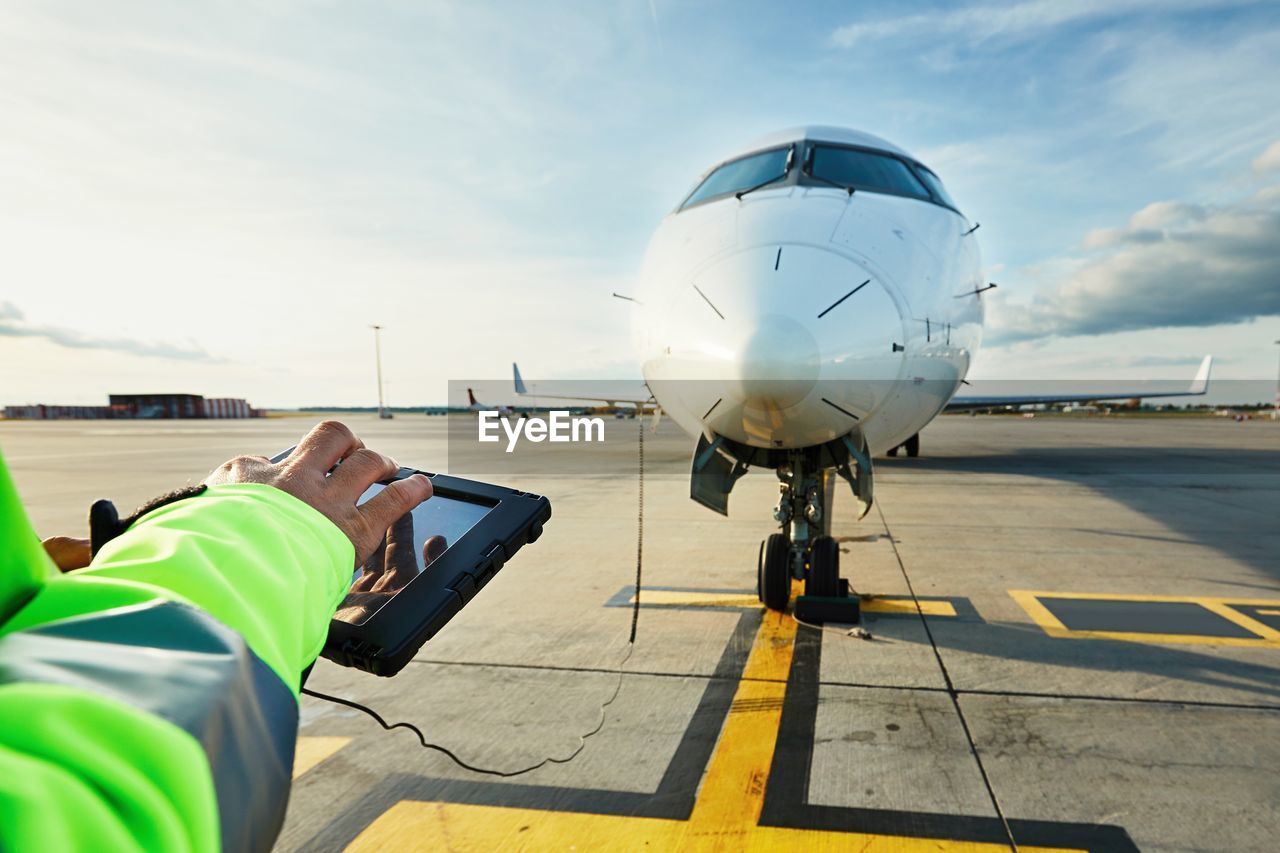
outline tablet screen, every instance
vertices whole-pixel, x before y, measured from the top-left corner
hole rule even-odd
[[[451,497],[437,493],[394,523],[371,558],[355,570],[348,594],[340,605],[334,618],[355,625],[362,624],[411,581],[423,574],[430,576],[430,566],[491,510],[491,506]],[[385,486],[375,483],[357,502],[362,504],[380,492]],[[450,578],[438,578],[442,585]]]

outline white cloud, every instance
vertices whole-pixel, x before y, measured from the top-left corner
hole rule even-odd
[[[918,13],[899,17],[847,24],[832,31],[831,42],[846,49],[867,41],[903,36],[919,39],[922,35],[944,33],[961,35],[978,41],[1001,37],[1026,37],[1069,24],[1098,19],[1114,19],[1141,13],[1164,13],[1252,5],[1251,0],[1079,0],[1075,3],[1056,0],[1030,0],[1011,4],[990,4],[957,9],[947,12]]]
[[[0,337],[21,337],[42,339],[59,347],[70,349],[106,350],[141,357],[212,363],[222,362],[194,343],[184,344],[137,340],[125,337],[93,335],[78,330],[56,325],[36,325],[27,323],[23,312],[10,302],[0,302]]]
[[[1084,240],[1084,247],[1090,249],[1102,248],[1124,243],[1136,244],[1157,243],[1167,238],[1171,230],[1190,227],[1204,220],[1208,214],[1204,207],[1173,201],[1163,201],[1150,204],[1133,214],[1125,227],[1096,229],[1088,233]]]
[[[1271,144],[1268,148],[1253,161],[1252,165],[1255,172],[1260,173],[1266,173],[1276,171],[1280,171],[1280,139]]]
[[[1003,290],[991,301],[989,342],[997,345],[1059,337],[1091,335],[1164,327],[1205,327],[1280,315],[1280,204],[1273,194],[1260,192],[1234,203],[1210,207],[1173,202],[1149,205],[1133,215],[1126,226],[1092,232],[1086,240],[1087,255],[1057,259],[1051,266],[1066,272],[1027,302],[1013,302]]]

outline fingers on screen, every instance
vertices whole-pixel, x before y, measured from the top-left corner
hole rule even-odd
[[[417,506],[432,495],[431,481],[424,475],[416,474],[411,477],[393,482],[360,507],[360,511],[373,529],[388,529],[402,516],[410,512]]]

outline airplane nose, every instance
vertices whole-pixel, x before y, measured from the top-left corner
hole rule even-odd
[[[766,409],[787,408],[804,400],[817,383],[821,368],[821,354],[817,340],[807,327],[793,318],[778,314],[769,314],[759,318],[757,325],[744,339],[738,353],[736,383],[744,403]]]

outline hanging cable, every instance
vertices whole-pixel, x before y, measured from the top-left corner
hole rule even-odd
[[[644,520],[644,470],[645,466],[644,447],[644,436],[645,432],[643,410],[642,404],[637,411],[638,431],[638,491],[636,573],[629,641],[630,646],[634,646],[637,632],[641,593]]]

